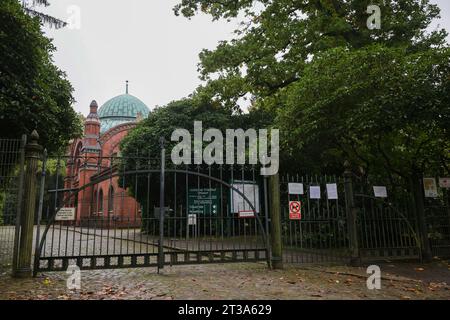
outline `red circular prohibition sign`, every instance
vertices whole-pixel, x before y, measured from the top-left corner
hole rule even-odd
[[[300,207],[301,209],[300,202],[291,202],[290,207],[290,211],[293,213],[300,213]]]

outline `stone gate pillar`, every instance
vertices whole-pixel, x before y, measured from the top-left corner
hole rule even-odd
[[[26,166],[24,184],[24,198],[23,209],[21,213],[20,226],[20,234],[17,266],[13,266],[13,276],[21,278],[32,276],[31,261],[32,263],[32,251],[35,211],[37,184],[37,178],[38,162],[41,158],[41,154],[43,149],[38,143],[39,136],[35,129],[31,134],[29,142],[26,146],[25,153]]]

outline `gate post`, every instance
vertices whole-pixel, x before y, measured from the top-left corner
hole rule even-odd
[[[352,179],[353,175],[351,168],[351,165],[349,161],[345,161],[344,165],[345,169],[344,174],[344,178],[346,206],[347,223],[348,227],[347,228],[349,241],[350,251],[350,265],[356,266],[360,264],[360,259],[358,239],[356,216],[357,216],[357,209],[355,205],[353,189],[353,183]]]
[[[282,269],[283,267],[282,245],[281,226],[281,208],[279,182],[279,174],[277,173],[276,175],[270,176],[269,181],[270,207],[271,219],[271,250],[272,254],[271,259],[271,264],[273,269]]]
[[[32,275],[31,265],[34,224],[35,209],[37,185],[37,176],[38,162],[40,159],[42,148],[38,143],[39,136],[35,129],[30,136],[30,141],[26,146],[25,153],[26,165],[24,185],[24,193],[25,197],[24,201],[23,210],[21,214],[20,225],[20,234],[19,243],[18,262],[17,267],[14,273],[14,277],[22,278],[31,277]]]

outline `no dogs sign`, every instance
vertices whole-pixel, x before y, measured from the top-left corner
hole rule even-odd
[[[301,202],[299,201],[290,201],[289,204],[289,209],[290,215],[289,213],[290,220],[301,220]]]

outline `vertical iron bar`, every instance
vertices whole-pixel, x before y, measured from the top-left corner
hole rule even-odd
[[[165,184],[164,175],[165,177],[165,142],[164,137],[160,137],[161,153],[161,160],[160,167],[161,171],[160,176],[160,206],[159,239],[158,262],[158,274],[159,270],[164,268],[164,250],[163,246],[164,234],[164,224],[165,206],[164,202]]]

